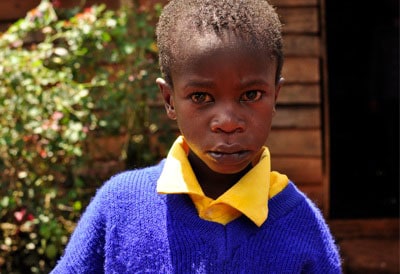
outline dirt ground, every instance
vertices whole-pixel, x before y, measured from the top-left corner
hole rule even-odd
[[[396,274],[400,273],[399,266],[399,238],[354,238],[352,239],[345,239],[339,242],[340,250],[343,261],[343,265],[344,273],[349,274],[378,274],[382,273],[389,274]]]
[[[400,274],[399,223],[399,219],[378,219],[373,220],[337,220],[328,222],[333,234],[338,244],[343,262],[343,268],[344,274]]]

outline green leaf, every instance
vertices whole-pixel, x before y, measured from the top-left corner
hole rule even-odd
[[[56,258],[57,254],[58,256],[58,251],[56,246],[54,244],[50,244],[46,247],[45,251],[45,255],[46,253],[47,258],[52,259]]]
[[[10,198],[7,196],[6,196],[2,198],[0,202],[0,204],[3,208],[7,208],[9,206]]]
[[[74,210],[76,211],[80,211],[82,208],[82,203],[79,201],[75,201],[73,205]]]

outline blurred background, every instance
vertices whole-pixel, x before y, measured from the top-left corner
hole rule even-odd
[[[154,29],[162,7],[168,1],[110,0],[11,0],[0,2],[0,266],[0,273],[48,273],[59,258],[79,218],[96,190],[112,175],[123,170],[154,164],[163,158],[178,133],[177,126],[166,118],[154,79],[159,75]],[[278,111],[268,143],[273,157],[272,168],[286,174],[321,208],[341,248],[345,273],[399,273],[399,3],[394,0],[384,0],[378,3],[340,0],[271,0],[283,22],[285,60],[283,75],[286,81],[278,100]]]

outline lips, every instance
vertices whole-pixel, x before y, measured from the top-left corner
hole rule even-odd
[[[211,150],[208,151],[208,155],[216,161],[222,164],[232,164],[243,161],[250,153],[250,150],[243,148],[243,146],[237,145],[220,145]]]
[[[230,153],[222,152],[214,152],[212,151],[208,153],[214,157],[218,157],[231,156],[239,156],[244,154],[249,151],[228,152]]]

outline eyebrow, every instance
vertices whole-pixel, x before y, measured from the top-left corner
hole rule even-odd
[[[252,80],[247,80],[241,81],[240,86],[240,88],[246,88],[254,86],[265,86],[269,87],[270,86],[267,81],[260,79],[250,79]]]
[[[185,89],[189,87],[207,88],[214,88],[215,86],[214,82],[211,80],[189,80],[184,87]]]
[[[216,86],[214,82],[211,80],[202,80],[192,79],[194,80],[189,80],[187,84],[183,88],[194,87],[201,88],[210,89],[214,88]],[[269,87],[270,86],[267,81],[260,79],[252,79],[248,80],[244,80],[240,82],[237,86],[238,89],[244,89],[255,86],[265,86]]]

